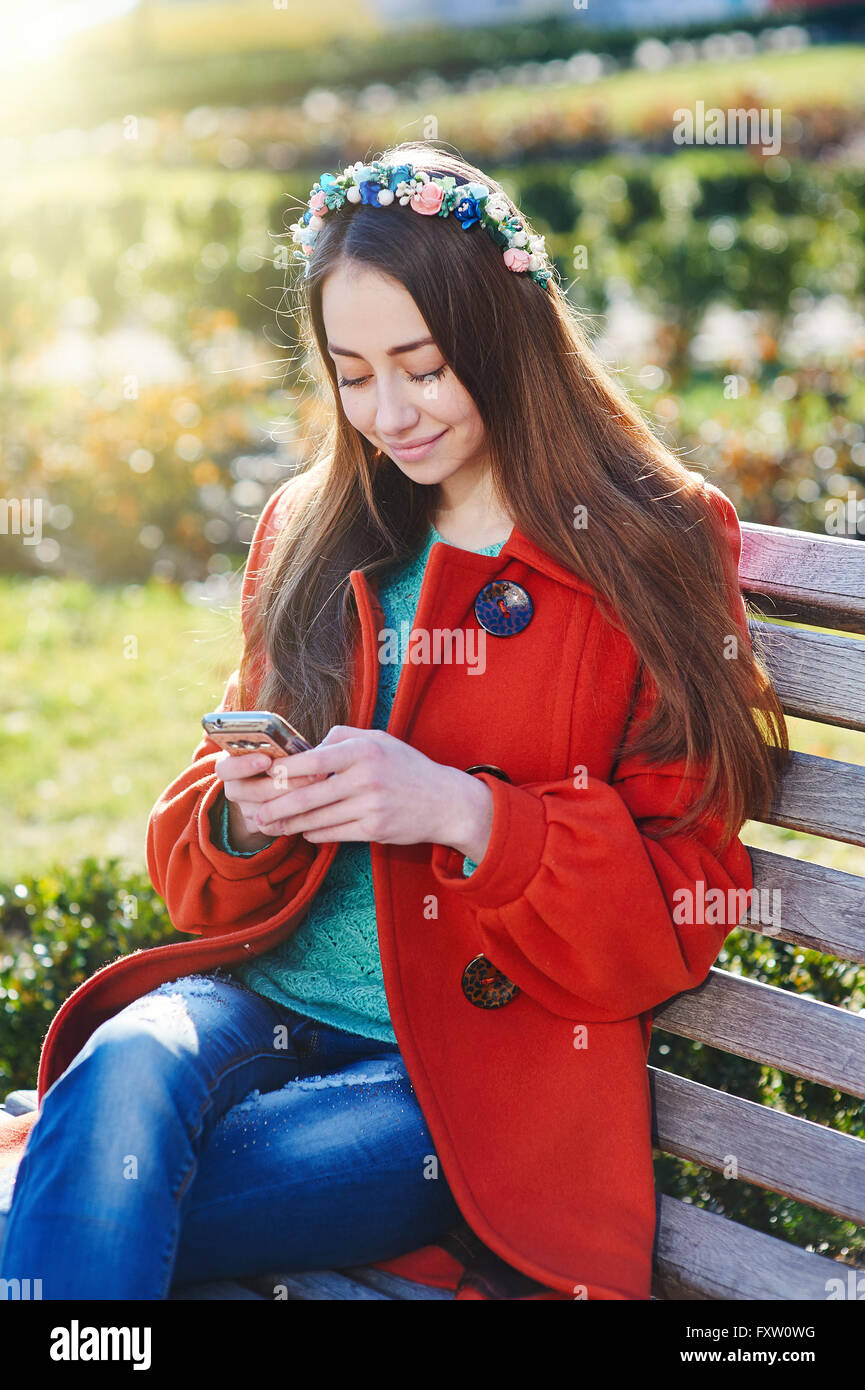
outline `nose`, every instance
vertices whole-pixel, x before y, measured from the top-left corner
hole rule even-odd
[[[398,379],[379,377],[375,387],[377,393],[376,416],[376,428],[378,433],[385,438],[396,439],[414,429],[419,418],[419,413],[408,391]]]

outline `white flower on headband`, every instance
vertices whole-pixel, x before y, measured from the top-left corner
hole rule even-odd
[[[311,190],[305,213],[291,228],[293,242],[302,248],[293,254],[305,262],[308,275],[315,241],[328,213],[340,209],[346,204],[388,207],[395,203],[426,216],[455,216],[465,231],[479,224],[501,248],[505,266],[511,271],[528,274],[547,290],[554,271],[545,248],[545,237],[528,233],[518,212],[499,194],[491,194],[486,184],[473,182],[458,185],[453,175],[434,176],[409,164],[390,165],[375,161],[369,164],[359,161],[343,169],[341,176],[324,172]]]
[[[486,210],[491,217],[499,221],[503,220],[509,216],[511,211],[507,202],[501,196],[495,195],[487,199]]]

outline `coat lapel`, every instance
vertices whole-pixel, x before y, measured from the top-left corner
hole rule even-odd
[[[566,586],[593,594],[591,585],[560,564],[514,526],[499,555],[492,556],[466,550],[438,541],[430,549],[411,633],[453,630],[476,625],[474,602],[482,587],[507,571],[511,561],[517,561]],[[379,672],[379,634],[386,625],[375,579],[369,581],[362,570],[354,569],[349,573],[360,617],[361,637],[356,656],[351,723],[356,727],[370,727],[376,700]],[[434,662],[407,660],[401,671],[387,729],[394,737],[406,738],[435,668]]]

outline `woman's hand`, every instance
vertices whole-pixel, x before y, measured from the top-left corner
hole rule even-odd
[[[334,725],[320,745],[286,759],[292,770],[289,789],[260,801],[251,820],[266,835],[301,833],[310,842],[362,840],[396,844],[439,843],[451,847],[479,863],[487,848],[493,820],[493,795],[484,783],[454,767],[439,764],[401,740],[381,731]],[[296,777],[301,773],[317,782],[301,786]],[[283,781],[283,769],[274,768],[271,776]]]
[[[289,758],[273,758],[265,751],[237,755],[224,752],[215,759],[213,771],[223,780],[223,791],[229,807],[229,833],[232,847],[244,851],[262,849],[269,843],[269,837],[257,830],[256,819],[260,809],[270,801],[283,795],[287,784],[284,774],[275,779],[272,773],[273,768],[288,762]],[[304,776],[297,779],[297,785],[302,786],[317,779]]]

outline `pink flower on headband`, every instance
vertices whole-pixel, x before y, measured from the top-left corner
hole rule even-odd
[[[309,208],[313,215],[321,215],[327,213],[327,205],[325,195],[323,191],[319,191],[309,200]]]
[[[411,196],[410,204],[415,211],[425,215],[436,215],[440,209],[444,194],[444,189],[431,183],[426,183]]]
[[[508,269],[517,272],[524,272],[529,268],[530,256],[526,251],[516,247],[510,247],[503,253],[503,259]]]

